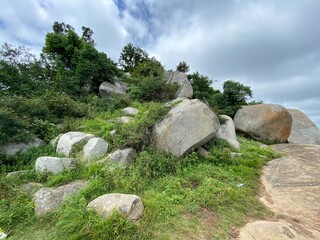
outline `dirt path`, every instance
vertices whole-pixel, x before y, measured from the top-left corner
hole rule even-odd
[[[320,240],[320,145],[282,144],[272,146],[275,150],[282,153],[283,157],[271,161],[263,168],[262,182],[266,190],[261,193],[261,201],[276,214],[275,221],[257,221],[249,223],[240,229],[239,239],[244,240],[289,240],[293,239],[298,240],[310,239],[315,240]]]

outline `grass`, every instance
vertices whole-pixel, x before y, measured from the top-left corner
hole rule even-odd
[[[123,147],[135,147],[140,155],[128,169],[103,163],[80,161],[76,170],[69,170],[54,176],[37,174],[34,169],[34,164],[37,157],[44,156],[57,156],[54,147],[47,145],[13,157],[1,159],[0,186],[0,227],[13,239],[152,239],[228,239],[233,233],[233,229],[244,224],[247,218],[262,218],[271,214],[264,207],[257,198],[260,174],[262,166],[276,155],[270,148],[260,148],[260,143],[239,136],[238,139],[241,143],[240,158],[231,158],[231,151],[236,151],[224,141],[213,142],[207,145],[211,156],[205,158],[194,152],[182,158],[177,158],[169,154],[157,153],[150,144],[151,138],[152,126],[170,110],[159,103],[151,102],[147,103],[132,103],[131,106],[138,108],[140,113],[134,117],[134,121],[128,124],[123,124],[116,119],[124,114],[120,110],[91,112],[90,116],[82,119],[65,119],[64,131],[75,130],[91,133],[107,140],[110,144],[112,150]],[[71,198],[60,208],[40,218],[35,217],[32,195],[21,190],[21,185],[30,182],[37,182],[46,187],[56,187],[79,179],[88,181],[87,187]],[[113,192],[139,195],[143,201],[145,209],[141,219],[137,223],[133,223],[116,211],[107,219],[102,219],[95,213],[86,209],[87,204],[98,196]],[[30,170],[27,174],[9,178],[5,178],[6,173],[15,170]],[[112,129],[117,131],[114,137],[109,134]]]

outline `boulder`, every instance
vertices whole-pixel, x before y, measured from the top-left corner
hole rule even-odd
[[[108,144],[104,139],[100,138],[91,138],[83,148],[83,156],[88,159],[95,159],[99,158],[103,156],[107,153],[108,148]]]
[[[75,147],[77,146],[81,147],[87,143],[89,139],[94,138],[94,135],[81,132],[69,132],[64,134],[63,134],[58,141],[58,142],[56,150],[57,153],[60,153],[67,157],[69,157]]]
[[[37,191],[34,195],[35,212],[37,216],[39,216],[45,214],[50,211],[54,210],[58,208],[62,205],[66,198],[71,196],[75,194],[79,191],[86,186],[86,183],[82,181],[77,181],[55,188],[42,188]]]
[[[217,139],[225,140],[232,146],[237,149],[240,149],[240,144],[237,139],[236,137],[235,126],[233,120],[229,116],[225,115],[221,115],[221,117],[225,119],[226,121],[225,123],[220,125],[220,128],[215,137]]]
[[[155,125],[153,131],[153,136],[157,150],[171,153],[179,157],[203,145],[212,139],[220,128],[219,120],[215,114],[211,111],[209,107],[199,100],[196,99],[190,100],[185,99],[176,106],[170,110],[166,117]]]
[[[131,115],[137,115],[139,112],[139,110],[135,108],[130,107],[126,107],[128,108],[125,108],[122,110],[124,114]]]
[[[75,168],[77,159],[71,158],[65,158],[53,157],[43,156],[45,157],[41,157],[37,158],[35,165],[35,168],[38,173],[46,174],[49,173],[56,175],[65,170]]]
[[[30,193],[34,193],[38,190],[43,187],[43,185],[39,183],[34,182],[31,182],[21,185],[21,189],[26,192]]]
[[[128,85],[119,79],[117,77],[114,81],[114,83],[106,82],[106,81],[101,84],[99,88],[99,92],[101,97],[108,97],[112,95],[113,94],[125,94],[128,88]]]
[[[18,153],[23,153],[32,148],[37,147],[44,145],[44,142],[40,139],[38,138],[37,138],[25,143],[8,143],[4,145],[0,146],[0,152],[6,155],[10,156],[14,155]]]
[[[136,158],[137,154],[137,152],[132,148],[126,148],[128,149],[117,150],[113,153],[110,156],[109,162],[111,163],[115,163],[127,166],[131,164],[132,161]]]
[[[125,117],[120,117],[119,120],[121,123],[126,124],[131,122],[135,119],[131,117],[123,116]]]
[[[234,118],[234,122],[236,129],[248,135],[257,140],[262,141],[282,142],[286,142],[291,132],[292,120],[291,114],[289,113],[287,109],[280,105],[274,104],[258,104],[260,105],[245,106],[238,110]]]
[[[49,144],[50,144],[55,147],[56,147],[57,144],[60,138],[63,134],[59,134],[58,136],[51,140],[50,140]]]
[[[6,176],[6,178],[18,178],[28,174],[32,171],[29,170],[18,170],[20,171],[9,172]]]
[[[132,220],[138,220],[143,212],[144,208],[143,204],[141,200],[138,196],[134,195],[124,194],[112,193],[110,194],[106,194],[99,197],[90,202],[87,206],[87,208],[92,209],[99,215],[104,218],[108,218],[114,209],[122,213],[127,217]]]
[[[292,117],[292,128],[288,140],[289,143],[302,144],[319,144],[317,141],[320,136],[320,132],[316,125],[312,122],[310,118],[298,109],[288,109],[288,110]]]
[[[6,239],[8,235],[6,233],[2,232],[0,232],[0,239]]]
[[[191,99],[193,95],[193,89],[191,84],[186,74],[178,71],[170,71],[165,74],[165,77],[168,83],[177,83],[179,87],[177,93],[176,92],[176,97],[188,98]]]

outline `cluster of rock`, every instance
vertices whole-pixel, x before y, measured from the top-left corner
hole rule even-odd
[[[171,110],[163,119],[154,125],[153,132],[154,145],[158,151],[168,152],[178,157],[183,156],[187,153],[195,150],[204,157],[210,155],[204,147],[208,142],[215,139],[226,140],[234,149],[239,149],[240,145],[236,137],[236,129],[245,133],[255,139],[262,141],[286,142],[288,140],[293,143],[299,142],[320,144],[319,131],[313,122],[298,110],[288,110],[277,104],[263,104],[252,106],[246,106],[237,111],[233,121],[229,116],[219,116],[226,121],[221,124],[215,113],[204,103],[196,99],[191,100],[193,93],[192,87],[185,74],[178,72],[167,72],[166,77],[167,81],[177,83],[179,87],[176,96],[179,98],[169,103]],[[36,171],[43,174],[58,174],[66,170],[71,170],[77,167],[79,159],[73,158],[74,152],[80,152],[81,158],[89,161],[102,159],[108,152],[109,144],[103,139],[87,133],[79,132],[68,132],[59,136],[50,142],[56,146],[56,152],[65,157],[58,157],[42,156],[37,159],[35,165]],[[112,193],[108,193],[97,198],[88,204],[87,208],[96,211],[101,217],[107,217],[116,209],[132,220],[139,220],[144,208],[141,199],[135,195]],[[52,188],[44,188],[35,183],[29,183],[23,187],[32,193],[31,189],[40,189],[34,194],[36,215],[41,215],[56,209],[64,203],[66,199],[80,191],[88,185],[83,181],[75,181],[60,187]],[[136,150],[132,148],[116,150],[107,157],[110,164],[116,163],[125,166],[129,166],[137,156]],[[105,82],[99,88],[100,94],[105,97],[115,93],[124,94],[128,86],[116,78],[113,84]],[[134,108],[124,108],[123,113],[127,115],[116,120],[124,124],[134,121],[134,116],[140,111]],[[16,172],[10,175],[25,174]],[[110,135],[117,134],[113,130]],[[12,150],[5,152],[18,152]],[[22,149],[27,149],[25,144]],[[9,149],[6,145],[3,149]]]
[[[320,144],[320,132],[316,125],[303,113],[301,111],[294,109],[287,109],[280,105],[276,104],[258,104],[260,105],[245,106],[238,110],[234,118],[235,126],[237,130],[245,133],[255,139],[260,141],[284,143],[288,141],[289,143],[312,144]]]

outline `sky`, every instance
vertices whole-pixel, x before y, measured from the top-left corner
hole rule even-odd
[[[90,27],[94,32],[93,36],[97,49],[104,52],[116,62],[124,45],[130,42],[148,52],[150,56],[155,56],[168,69],[174,69],[180,61],[186,61],[190,66],[190,72],[197,71],[215,81],[213,87],[220,90],[224,81],[231,79],[250,86],[253,91],[254,100],[261,100],[265,103],[277,103],[289,108],[297,108],[306,113],[320,128],[320,0],[178,0],[56,0],[0,0],[0,43],[7,42],[17,45],[22,44],[32,49],[35,54],[41,53],[46,33],[50,32],[54,21],[64,22],[73,26],[80,35],[82,26]]]

